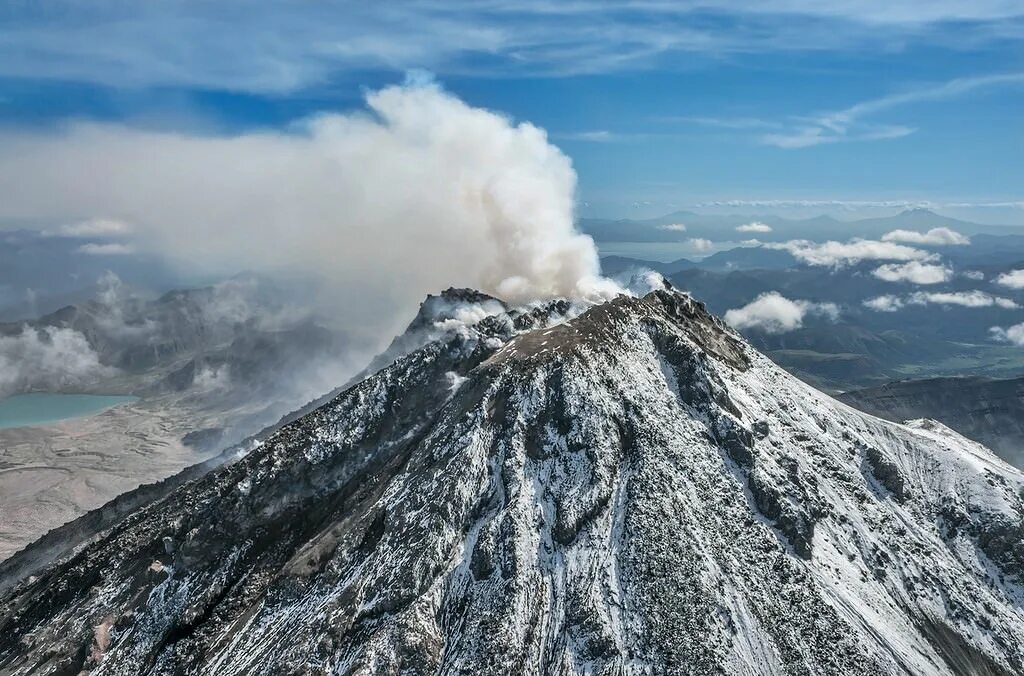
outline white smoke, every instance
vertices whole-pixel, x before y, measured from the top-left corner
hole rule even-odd
[[[99,358],[83,334],[70,328],[48,327],[37,329],[25,326],[19,334],[0,336],[0,398],[16,392],[37,390],[52,391],[80,387],[98,377],[112,375],[117,371],[100,363]]]
[[[366,112],[321,115],[294,125],[288,132],[252,132],[228,137],[141,130],[118,125],[73,124],[57,135],[0,135],[0,216],[58,223],[101,217],[134,224],[136,250],[160,253],[185,268],[204,273],[240,270],[305,272],[326,281],[337,313],[355,324],[379,322],[382,315],[407,318],[423,295],[452,285],[474,287],[516,303],[559,296],[601,301],[622,291],[601,275],[594,241],[574,229],[575,173],[570,161],[537,127],[468,105],[433,83],[419,81],[368,93]]]

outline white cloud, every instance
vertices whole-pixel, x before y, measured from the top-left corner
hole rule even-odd
[[[971,270],[961,272],[962,277],[976,281],[983,281],[985,278],[985,274],[981,271]]]
[[[1015,270],[1001,274],[995,279],[995,283],[1013,289],[1020,289],[1024,288],[1024,270]]]
[[[904,307],[904,302],[898,296],[890,295],[883,295],[871,299],[865,300],[863,305],[874,311],[883,312],[896,312]]]
[[[76,252],[88,255],[100,255],[104,256],[113,255],[128,255],[136,252],[133,246],[121,243],[86,243],[76,248]]]
[[[772,232],[771,226],[760,222],[753,222],[736,227],[736,231],[746,233],[768,233]]]
[[[764,244],[766,248],[779,249],[788,251],[796,258],[810,265],[819,266],[843,266],[857,263],[863,260],[892,260],[896,261],[931,260],[935,258],[934,254],[896,243],[871,240],[855,239],[845,243],[834,241],[818,243],[807,240],[792,240],[787,242]]]
[[[98,355],[83,334],[70,328],[48,327],[37,329],[25,326],[19,334],[0,337],[0,397],[19,392],[35,390],[49,391],[82,386],[98,378],[115,374],[114,369],[101,364]]]
[[[0,133],[0,216],[64,223],[84,214],[116,214],[135,225],[132,244],[138,252],[164,256],[177,266],[200,273],[297,271],[315,277],[327,287],[334,313],[346,312],[354,329],[390,334],[411,314],[424,295],[452,286],[470,286],[516,302],[561,296],[601,300],[621,291],[617,285],[600,277],[597,250],[592,240],[575,229],[576,176],[569,158],[549,142],[544,130],[465,103],[433,83],[386,87],[366,94],[367,111],[348,114],[324,114],[290,126],[286,132],[258,131],[221,135],[145,130],[110,124],[73,124],[58,131]],[[82,253],[115,254],[125,250],[94,243]]]
[[[123,221],[114,219],[96,218],[64,225],[57,229],[56,233],[60,236],[78,238],[104,238],[130,235],[134,230],[133,226]]]
[[[801,300],[789,300],[777,292],[769,292],[760,295],[752,302],[740,308],[727,310],[724,317],[727,323],[737,329],[756,329],[769,333],[784,333],[801,328],[805,317],[808,313],[822,315],[833,321],[839,317],[839,307],[832,303],[817,303]]]
[[[678,223],[674,223],[672,224],[667,224],[658,226],[659,229],[669,231],[674,231],[679,232],[686,231],[688,227],[684,224]]]
[[[712,250],[713,242],[710,240],[702,238],[691,238],[686,242],[695,252],[702,253]]]
[[[977,290],[958,292],[917,292],[910,294],[904,298],[892,295],[885,295],[866,300],[863,305],[875,311],[882,312],[895,312],[902,309],[907,305],[928,305],[932,304],[945,305],[954,305],[969,308],[999,307],[1006,309],[1019,309],[1019,305],[1011,299],[996,296]]]
[[[994,306],[1006,309],[1016,309],[1020,306],[1012,299],[994,296],[978,290],[960,292],[917,292],[909,296],[907,302],[913,304],[923,305],[928,304],[955,305],[972,308],[990,307]]]
[[[1024,322],[1004,328],[996,326],[989,329],[993,339],[1003,342],[1008,342],[1018,346],[1024,346]]]
[[[914,244],[937,245],[967,245],[971,243],[969,238],[951,229],[944,227],[932,228],[924,233],[906,230],[895,230],[885,234],[881,239],[885,241],[896,241]]]
[[[907,282],[924,285],[946,282],[952,277],[952,270],[942,265],[926,264],[915,260],[900,264],[885,264],[875,269],[872,273],[874,277],[890,282]]]

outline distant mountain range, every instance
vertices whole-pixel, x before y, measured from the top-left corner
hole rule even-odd
[[[852,237],[875,238],[896,229],[922,230],[938,227],[948,227],[964,234],[1024,235],[1024,226],[997,226],[980,224],[943,216],[926,209],[909,209],[893,216],[844,221],[826,215],[803,219],[789,219],[769,214],[708,215],[685,211],[679,211],[656,218],[643,220],[586,218],[579,221],[581,229],[599,242],[677,242],[696,237],[719,241],[739,241],[754,238],[764,241],[847,239]],[[739,232],[735,228],[755,222],[762,223],[772,228],[772,232],[762,233]],[[665,226],[686,226],[670,228]]]
[[[998,228],[947,219],[926,210],[910,210],[892,217],[844,223],[827,217],[798,221],[762,219],[776,223],[775,231],[758,237],[782,239],[797,237],[846,241],[853,236],[876,237],[896,229],[921,230],[945,226],[971,236],[970,246],[931,247],[953,273],[946,283],[923,285],[882,280],[872,273],[883,261],[864,261],[839,268],[805,265],[787,251],[756,246],[737,246],[698,260],[683,258],[668,262],[617,255],[605,255],[601,260],[605,274],[624,275],[645,269],[656,270],[703,301],[717,314],[745,306],[763,293],[776,292],[791,300],[835,304],[840,311],[838,319],[807,314],[799,325],[784,333],[772,333],[753,327],[744,330],[748,339],[792,372],[828,391],[855,389],[910,377],[961,375],[1008,377],[1024,374],[1024,349],[993,340],[990,327],[1012,325],[1024,321],[1024,312],[995,304],[970,306],[947,302],[909,302],[916,293],[981,294],[1013,301],[1024,308],[1024,291],[996,283],[998,275],[1024,267],[1024,235],[1019,228]],[[619,222],[604,234],[613,237],[639,231],[654,237],[682,238],[711,233],[687,226],[686,232],[659,229],[658,225],[686,214],[675,214],[651,221]],[[716,216],[700,225],[731,237],[733,224],[747,220],[747,216]],[[889,294],[903,302],[894,312],[879,312],[866,307],[863,302]],[[648,250],[653,252],[665,242],[652,242]]]

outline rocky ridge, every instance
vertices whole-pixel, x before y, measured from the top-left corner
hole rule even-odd
[[[80,546],[32,572],[15,557],[0,570],[20,572],[0,598],[0,672],[7,674],[266,673],[1011,673],[1024,671],[1024,477],[984,448],[933,422],[902,426],[859,413],[785,374],[686,294],[666,289],[581,310],[564,300],[518,309],[477,293],[455,289],[427,301],[407,334],[371,375],[212,470],[158,492]]]

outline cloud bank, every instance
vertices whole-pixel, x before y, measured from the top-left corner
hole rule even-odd
[[[801,300],[791,300],[774,291],[762,294],[750,303],[740,308],[731,309],[726,312],[724,318],[727,323],[737,329],[755,329],[774,334],[789,332],[801,328],[807,314],[817,314],[834,321],[839,317],[839,308],[833,303],[817,303]]]
[[[573,226],[576,176],[570,161],[538,128],[464,103],[434,83],[420,80],[367,93],[365,111],[348,114],[325,114],[297,123],[287,133],[261,132],[219,136],[141,130],[119,125],[73,124],[58,134],[0,135],[0,216],[60,223],[100,218],[132,223],[135,229],[130,245],[142,252],[158,253],[190,271],[213,273],[238,270],[302,272],[322,279],[339,314],[358,325],[380,321],[381,315],[406,319],[424,295],[452,285],[472,286],[515,302],[562,296],[594,301],[618,293],[618,286],[600,277],[596,246]],[[82,253],[113,254],[115,249],[93,247]]]
[[[744,233],[768,233],[772,232],[771,226],[760,222],[752,222],[750,223],[741,225],[736,227],[736,231]]]

